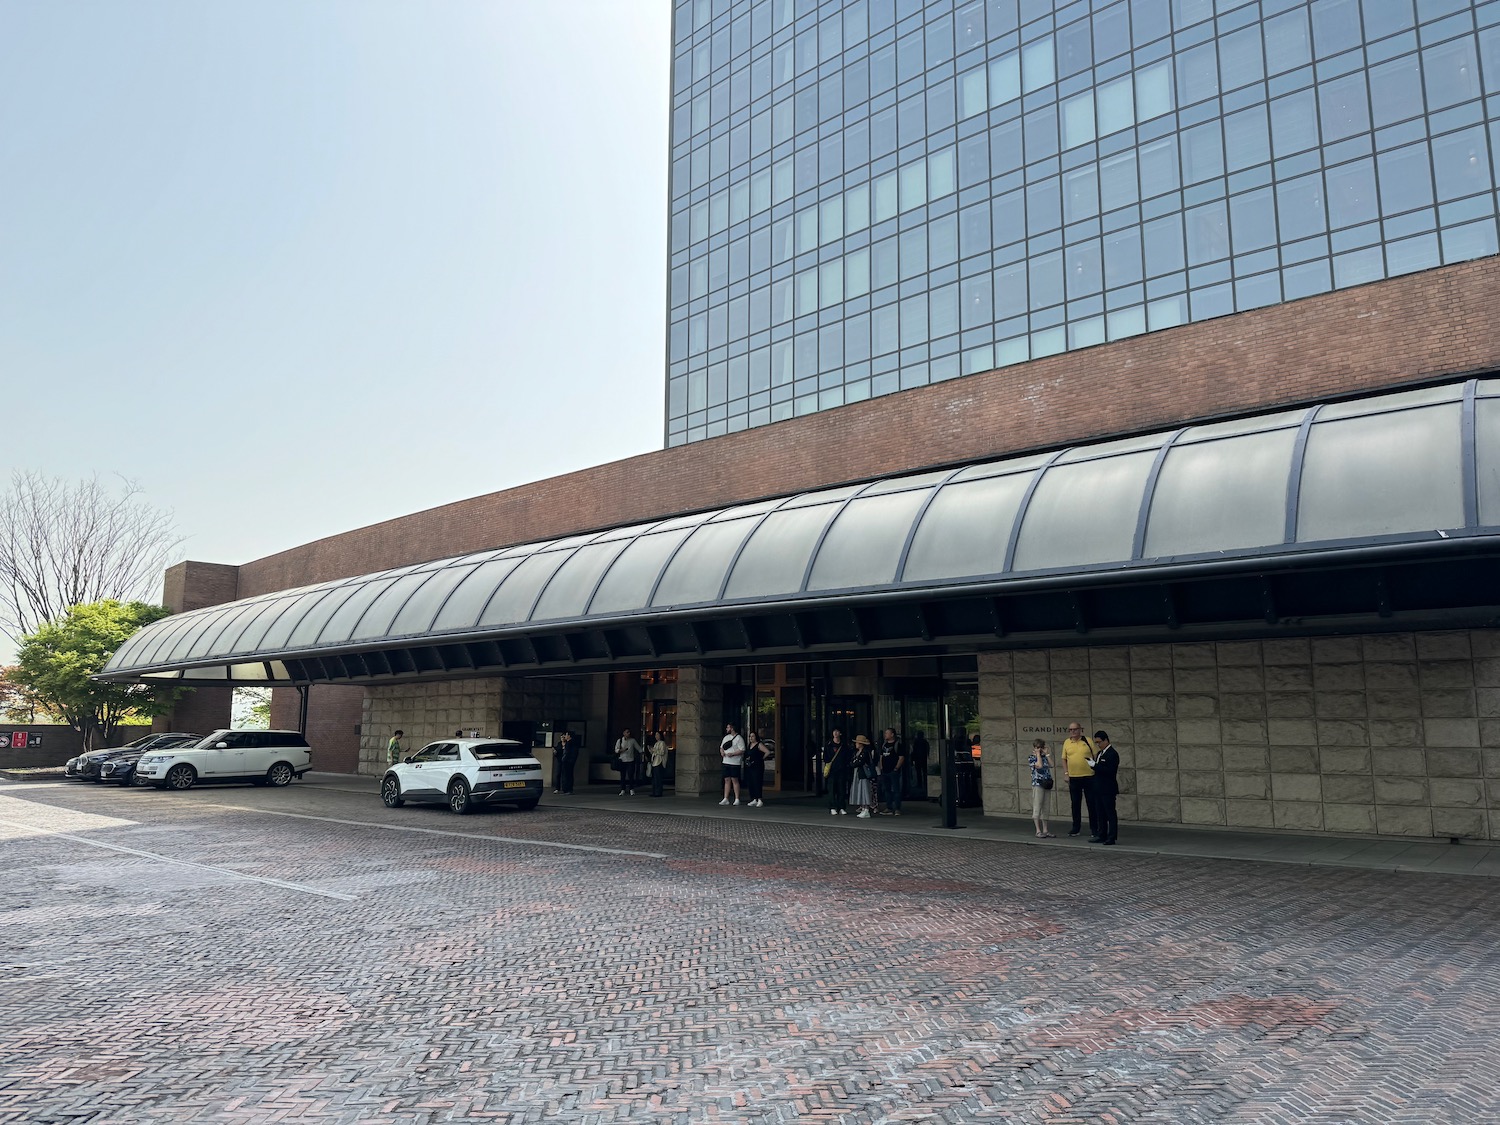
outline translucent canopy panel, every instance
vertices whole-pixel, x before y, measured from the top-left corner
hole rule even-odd
[[[1335,540],[1457,528],[1464,526],[1461,442],[1461,405],[1456,403],[1318,422],[1311,427],[1303,466],[1297,524],[1298,542]]]
[[[510,556],[495,559],[481,565],[470,573],[441,605],[436,618],[428,627],[435,632],[471,628],[497,589],[523,560],[519,557]]]
[[[543,592],[532,616],[532,620],[562,619],[583,616],[598,582],[627,545],[626,540],[613,540],[581,547],[557,571]]]
[[[368,607],[349,635],[352,639],[362,639],[385,636],[391,633],[395,618],[416,592],[438,580],[436,575],[431,571],[412,573],[399,578],[384,589]]]
[[[759,525],[761,517],[748,517],[743,519],[701,526],[684,542],[669,563],[652,599],[652,606],[686,605],[714,601],[719,595],[729,566],[747,537]]]
[[[1476,404],[1477,489],[1480,524],[1488,526],[1500,525],[1500,400],[1481,399]]]
[[[915,517],[932,493],[931,487],[915,490],[863,496],[850,502],[835,519],[819,549],[808,585],[808,590],[823,590],[892,584],[897,579],[896,569]]]
[[[1294,429],[1284,429],[1189,444],[1176,444],[1166,455],[1153,493],[1143,554],[1151,559],[1273,545],[1283,542],[1286,522],[1286,488],[1298,432]]]
[[[1145,485],[1156,455],[1152,450],[1098,460],[1055,466],[1045,471],[1024,515],[1012,569],[1018,571],[1069,568],[1130,559]]]
[[[1486,379],[1217,422],[1181,430],[837,487],[408,566],[180,614],[143,629],[116,652],[105,677],[184,676],[200,681],[276,678],[282,660],[314,654],[356,653],[432,640],[482,639],[635,620],[670,621],[687,611],[744,614],[761,605],[1003,589],[1010,583],[1136,570],[1143,576],[1209,559],[1251,569],[1272,555],[1329,553],[1371,545],[1439,542],[1459,536],[1500,536],[1500,397],[1500,385]]]
[[[452,566],[432,573],[424,584],[414,592],[399,609],[388,627],[388,634],[394,636],[415,635],[431,629],[438,613],[458,586],[479,569],[479,564]]]
[[[909,582],[932,581],[1001,573],[1014,523],[1027,490],[1035,477],[1034,471],[953,482],[940,489],[918,527],[902,578]]]
[[[800,592],[812,553],[827,524],[840,509],[838,504],[822,504],[777,511],[767,516],[750,538],[735,564],[725,595],[730,600]]]
[[[555,573],[574,555],[574,550],[555,550],[527,558],[518,565],[500,586],[482,612],[478,625],[500,625],[527,621],[543,589]]]
[[[598,588],[589,607],[589,612],[595,614],[622,613],[645,608],[662,569],[692,531],[691,527],[646,535],[633,541],[610,567]]]

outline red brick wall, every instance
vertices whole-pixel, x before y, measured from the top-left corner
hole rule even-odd
[[[315,685],[310,689],[307,737],[313,751],[313,768],[319,772],[352,773],[358,772],[359,726],[362,720],[364,688],[330,685]],[[273,689],[270,725],[273,729],[296,730],[299,722],[299,694],[294,688]]]
[[[164,576],[163,604],[176,614],[235,600],[239,570],[237,566],[187,561],[169,568]],[[193,690],[180,701],[169,715],[153,720],[153,730],[157,732],[196,732],[204,735],[231,726],[232,688],[201,688]]]
[[[1242,413],[1500,367],[1500,258],[1489,258],[1066,354],[600,466],[447,505],[309,543],[238,567],[239,597],[467,552],[938,465],[1175,426],[1184,421]]]
[[[187,561],[169,568],[164,575],[163,604],[174,613],[179,613],[236,600],[239,566]]]

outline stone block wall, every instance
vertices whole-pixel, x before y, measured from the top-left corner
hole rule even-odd
[[[424,743],[452,735],[456,729],[478,729],[482,736],[499,737],[507,680],[498,677],[369,688],[365,691],[359,755],[359,773],[379,776],[387,762],[386,746],[395,729],[404,729],[407,749],[420,748]]]
[[[721,670],[715,668],[693,666],[680,668],[677,692],[677,732],[675,778],[675,794],[680,797],[695,797],[720,791],[721,783],[721,758],[717,750],[723,734],[723,705],[724,693]]]
[[[1025,762],[1037,720],[1082,721],[1089,731],[1107,728],[1122,755],[1120,817],[1128,821],[1418,837],[1500,839],[1500,630],[981,653],[979,664],[986,814],[1030,813],[1030,785]],[[1066,798],[1058,787],[1053,813],[1065,812]]]

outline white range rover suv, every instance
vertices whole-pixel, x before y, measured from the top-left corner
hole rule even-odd
[[[137,762],[134,784],[186,790],[199,781],[246,781],[256,784],[283,786],[311,770],[311,752],[305,737],[294,731],[252,731],[218,730],[197,742],[186,746],[147,752]]]
[[[543,791],[542,767],[529,748],[516,740],[457,738],[430,743],[397,764],[390,765],[381,782],[381,797],[387,808],[400,808],[406,801],[444,803],[456,814],[467,814],[478,805],[513,804],[526,811],[537,807]]]

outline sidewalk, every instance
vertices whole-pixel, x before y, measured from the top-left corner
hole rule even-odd
[[[1445,841],[1324,835],[1312,836],[1266,831],[1154,826],[1122,822],[1120,841],[1110,850],[1123,853],[1500,878],[1500,847],[1481,842],[1452,844]],[[712,797],[651,799],[644,791],[633,797],[620,797],[610,788],[598,786],[568,795],[544,794],[543,806],[663,815],[774,822],[828,828],[971,839],[1048,848],[1104,850],[1101,845],[1088,844],[1086,836],[1067,837],[1067,819],[1051,823],[1057,838],[1038,841],[1029,818],[976,816],[977,810],[959,809],[958,830],[940,828],[941,813],[935,802],[907,802],[903,816],[859,820],[852,815],[831,819],[820,798],[800,797],[770,799],[762,809],[719,805]],[[378,779],[355,775],[309,773],[302,784],[317,788],[378,794]]]

